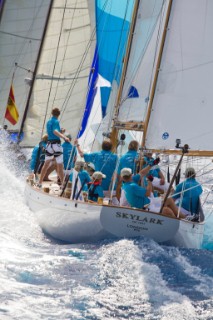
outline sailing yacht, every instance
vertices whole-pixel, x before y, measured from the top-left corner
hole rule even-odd
[[[124,132],[135,132],[141,140],[141,157],[145,149],[163,155],[179,154],[179,161],[171,182],[171,186],[182,163],[186,166],[203,157],[209,157],[205,168],[211,165],[212,148],[211,139],[211,104],[212,98],[211,81],[213,74],[212,54],[213,44],[211,33],[213,22],[212,16],[213,4],[206,0],[135,0],[122,68],[119,86],[112,86],[107,116],[108,126],[114,145],[118,142],[120,134]],[[37,189],[32,180],[28,179],[25,191],[26,202],[35,214],[42,229],[54,238],[71,243],[96,241],[101,239],[127,237],[149,237],[160,243],[192,248],[201,248],[205,222],[204,216],[206,199],[201,203],[198,222],[169,217],[146,210],[114,206],[108,203],[96,204],[63,198],[54,183],[43,190]],[[84,114],[84,103],[87,96],[88,79],[95,48],[91,44],[95,38],[91,26],[92,20],[89,14],[89,1],[82,1],[83,6],[76,11],[77,19],[84,17],[83,24],[71,24],[66,6],[59,12],[55,1],[44,38],[40,58],[28,103],[28,109],[23,127],[25,134],[24,143],[37,143],[55,101],[62,111],[67,110],[63,126],[72,129],[72,135],[76,136]],[[76,52],[76,43],[83,38],[78,45],[82,44],[83,60]],[[63,43],[68,44],[69,49],[64,50],[60,49]],[[53,48],[54,42],[58,43],[58,49]],[[59,24],[65,18],[67,25]],[[62,92],[67,85],[67,93]],[[78,12],[85,10],[83,15]],[[75,66],[72,72],[70,66]]]

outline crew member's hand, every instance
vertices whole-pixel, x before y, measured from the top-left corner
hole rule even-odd
[[[160,161],[160,158],[158,157],[153,161],[153,165],[158,165]]]
[[[147,177],[148,181],[152,182],[154,178],[152,175],[148,175]]]
[[[70,141],[68,137],[65,136],[64,139],[64,141],[69,142]]]

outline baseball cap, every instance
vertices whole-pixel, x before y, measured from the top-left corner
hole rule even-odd
[[[104,178],[106,178],[106,174],[105,176],[102,172],[99,171],[97,171],[93,173],[92,177],[94,180],[98,180]]]
[[[87,163],[87,166],[92,169],[95,170],[95,168],[94,164],[90,162],[91,163]]]
[[[132,174],[132,170],[129,168],[123,168],[120,173],[121,177],[127,176],[131,176]]]

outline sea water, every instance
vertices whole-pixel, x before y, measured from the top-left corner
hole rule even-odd
[[[213,218],[210,204],[206,225],[203,246],[202,250],[184,249],[162,246],[151,240],[146,239],[132,240],[103,241],[93,244],[65,245],[52,240],[43,234],[33,214],[25,204],[24,199],[24,177],[27,172],[27,168],[22,159],[17,160],[17,153],[3,144],[0,147],[0,229],[0,320],[7,320],[17,319],[26,320],[37,320],[42,319],[57,320],[70,319],[74,320],[131,319],[138,320],[142,319],[177,320],[213,319]]]

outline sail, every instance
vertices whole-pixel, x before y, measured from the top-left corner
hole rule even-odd
[[[108,0],[96,0],[96,14],[97,36],[98,54],[99,70],[99,74],[112,83],[114,79],[119,85],[123,64],[123,60],[125,55],[126,45],[127,45],[126,40],[127,39],[131,21],[132,13],[133,9],[134,1],[124,0],[120,1]],[[105,115],[109,97],[111,90],[110,88],[101,88],[102,103],[102,107],[103,115]]]
[[[87,100],[80,131],[78,135],[84,147],[88,148],[89,144],[92,144],[93,148],[98,146],[94,144],[94,135],[97,143],[97,138],[100,144],[103,139],[101,127],[102,120],[102,116],[104,116],[104,121],[110,122],[110,118],[105,116],[111,106],[108,102],[109,96],[112,90],[110,83],[115,82],[119,83],[123,64],[123,59],[126,47],[126,39],[129,29],[133,4],[127,0],[120,2],[112,1],[99,0],[95,2],[96,6],[96,47],[89,79],[89,92],[87,96]],[[97,85],[100,79],[104,79],[100,85]],[[115,93],[115,86],[113,90]],[[114,107],[114,100],[112,104]],[[93,123],[91,126],[91,120]]]
[[[34,70],[37,57],[47,14],[50,2],[50,0],[15,0],[17,1],[9,0],[5,1],[1,1],[0,26],[0,120],[0,125],[3,125],[5,119],[4,117],[7,105],[7,101],[13,76],[14,75],[13,83],[16,101],[19,111],[19,120],[15,126],[11,125],[7,121],[8,129],[19,130],[22,117],[24,112],[29,89],[24,80],[27,77],[31,77]]]
[[[197,150],[198,155],[200,150],[209,151],[213,150],[212,137],[213,132],[212,119],[212,114],[213,92],[212,88],[213,76],[213,39],[212,35],[213,25],[213,2],[205,0],[180,0],[173,1],[161,62],[148,129],[145,144],[147,148],[154,149],[158,148],[163,149],[174,149],[176,139],[181,139],[182,144],[188,144],[191,150]]]
[[[41,134],[46,132],[46,122],[50,119],[52,107],[57,107],[61,110],[60,121],[62,127],[73,136],[77,136],[83,114],[88,87],[88,78],[94,51],[95,32],[94,27],[94,22],[91,22],[90,11],[94,20],[93,0],[80,0],[82,1],[71,0],[63,1],[59,0],[55,0],[51,12],[45,38],[43,44],[37,72],[34,83],[31,97],[28,108],[27,117],[24,126],[25,137],[22,144],[26,146],[34,146],[41,138]]]
[[[152,80],[155,61],[159,47],[160,40],[161,38],[167,5],[167,1],[160,0],[156,1],[152,0],[145,0],[140,2],[137,15],[129,60],[120,102],[118,121],[127,123],[133,121],[141,122],[144,121],[146,114],[150,91],[150,84]]]

